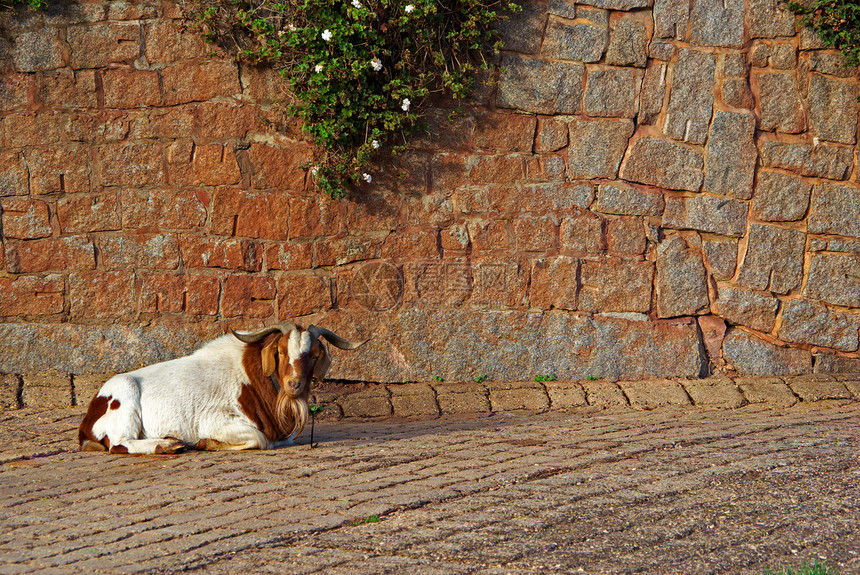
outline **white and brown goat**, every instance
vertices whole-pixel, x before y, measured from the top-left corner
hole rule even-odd
[[[309,415],[308,400],[312,378],[322,382],[332,360],[322,339],[341,349],[354,349],[365,343],[348,341],[325,329],[312,325],[304,330],[290,322],[251,333],[234,333],[213,340],[190,355],[114,376],[105,383],[91,402],[79,430],[80,450],[85,451],[109,451],[113,453],[174,453],[189,447],[204,450],[268,449],[291,443],[303,430]]]

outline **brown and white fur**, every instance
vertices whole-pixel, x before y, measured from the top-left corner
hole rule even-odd
[[[322,338],[342,349],[354,349],[366,342],[350,342],[325,329],[310,325],[306,331],[290,322],[247,334],[233,332],[208,343],[190,355],[114,376],[105,383],[91,402],[79,430],[80,450],[85,451],[109,451],[113,453],[175,453],[189,447],[206,450],[270,449],[291,443],[302,431],[308,418],[311,379],[322,381],[332,361]]]

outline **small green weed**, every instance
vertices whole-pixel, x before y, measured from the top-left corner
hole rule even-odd
[[[599,378],[596,376],[587,376],[586,380],[587,379],[589,381],[595,381]]]
[[[438,382],[443,382],[444,380],[444,378],[438,375],[434,377],[434,380]]]
[[[545,382],[554,381],[557,377],[553,374],[548,374],[544,375],[538,375],[533,379],[537,382]]]
[[[311,415],[312,420],[311,424],[310,443],[311,450],[314,446],[314,436],[315,418],[317,414],[323,411],[324,406],[316,405],[309,406],[309,411]]]
[[[483,374],[483,375],[478,376],[474,379],[478,383],[482,383],[486,380],[487,376],[487,374]]]
[[[768,569],[762,575],[838,575],[838,571],[834,568],[829,567],[824,563],[816,561],[811,565],[803,565],[797,570],[787,567],[775,572]]]
[[[365,524],[378,523],[382,521],[378,514],[371,514],[368,518],[356,520],[350,524],[354,527]]]

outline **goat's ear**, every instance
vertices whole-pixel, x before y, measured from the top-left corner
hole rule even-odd
[[[313,368],[313,375],[319,383],[322,383],[331,363],[331,358],[328,352],[325,344],[318,340],[318,343],[320,347],[320,351]]]
[[[277,345],[280,338],[275,338],[274,340],[263,348],[261,352],[262,372],[264,377],[270,376],[274,373],[277,364],[276,361]]]

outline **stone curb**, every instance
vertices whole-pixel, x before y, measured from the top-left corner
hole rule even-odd
[[[311,403],[324,407],[319,419],[362,419],[392,417],[407,418],[431,418],[460,413],[484,413],[510,411],[542,411],[579,408],[601,409],[623,407],[644,410],[668,406],[692,406],[704,408],[732,409],[751,404],[767,404],[774,407],[790,407],[797,404],[824,401],[860,401],[860,373],[756,377],[718,377],[703,379],[660,379],[612,382],[604,380],[520,382],[410,382],[399,384],[380,384],[328,382],[312,391]],[[63,372],[41,372],[23,375],[0,374],[0,408],[13,409],[24,407],[65,407],[86,404],[110,374],[69,375]]]

